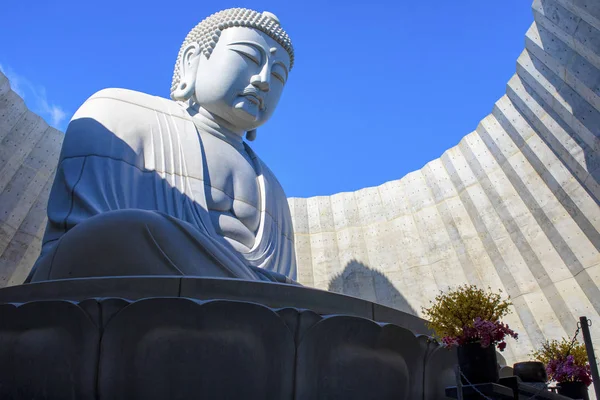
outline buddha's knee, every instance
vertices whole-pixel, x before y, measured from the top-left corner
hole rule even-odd
[[[145,229],[149,227],[157,228],[169,221],[160,214],[154,211],[135,209],[121,209],[102,213],[88,219],[78,224],[64,235],[81,235],[84,231],[93,234],[103,233],[107,231],[119,234],[129,230]]]
[[[172,268],[166,260],[162,248],[166,241],[177,240],[179,232],[167,218],[156,212],[136,209],[126,209],[102,213],[78,224],[62,236],[52,251],[38,261],[32,281],[98,276],[146,275],[161,274],[181,274],[176,268]]]

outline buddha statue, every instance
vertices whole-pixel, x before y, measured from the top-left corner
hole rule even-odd
[[[256,138],[256,130],[270,118],[278,103],[294,61],[293,45],[274,14],[237,8],[215,13],[202,21],[188,34],[178,54],[171,89],[171,100],[125,89],[104,89],[93,95],[78,109],[68,126],[48,204],[48,222],[42,244],[42,251],[27,280],[31,282],[73,278],[152,275],[184,275],[284,282],[292,282],[297,277],[291,218],[285,193],[275,176],[245,142]]]

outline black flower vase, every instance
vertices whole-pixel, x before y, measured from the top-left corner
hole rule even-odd
[[[548,379],[547,374],[545,367],[543,363],[538,361],[527,361],[515,363],[513,366],[514,375],[519,377],[523,382],[534,383],[546,383]]]
[[[496,383],[499,379],[499,374],[495,346],[491,345],[483,349],[478,341],[477,343],[468,343],[457,347],[458,359],[459,365],[462,375],[463,384]]]
[[[558,394],[568,397],[572,399],[576,399],[589,400],[588,389],[586,385],[582,382],[562,382],[557,385],[558,390]]]

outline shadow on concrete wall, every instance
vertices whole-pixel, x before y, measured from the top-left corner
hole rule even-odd
[[[343,271],[332,278],[328,286],[328,290],[334,292],[357,297],[391,307],[415,315],[417,314],[407,301],[405,297],[397,290],[389,279],[382,273],[376,270],[372,269],[360,262],[353,260],[346,265]]]

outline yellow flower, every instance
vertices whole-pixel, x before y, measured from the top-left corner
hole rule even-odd
[[[547,340],[543,342],[540,349],[532,352],[530,355],[535,359],[547,365],[550,360],[557,359],[562,359],[567,357],[567,355],[572,355],[574,358],[574,365],[583,366],[587,365],[588,361],[585,345],[576,341],[571,349],[571,339],[563,338],[560,340]]]
[[[463,326],[472,327],[475,318],[479,317],[482,319],[492,321],[498,321],[510,312],[511,303],[506,299],[502,299],[501,294],[492,292],[490,287],[488,292],[481,289],[474,285],[462,285],[456,289],[447,293],[441,292],[435,297],[435,301],[431,307],[422,309],[424,315],[429,321],[429,328],[432,329],[437,337],[442,338],[448,336],[453,337],[457,337],[462,334]]]

